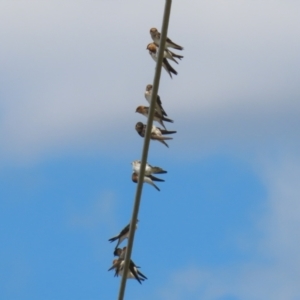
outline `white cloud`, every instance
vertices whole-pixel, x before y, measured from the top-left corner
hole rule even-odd
[[[199,267],[196,262],[194,266],[188,266],[176,271],[170,275],[169,281],[160,289],[158,293],[162,299],[191,299],[216,300],[226,296],[231,296],[235,299],[251,300],[255,299],[294,300],[300,298],[300,239],[299,235],[300,221],[299,217],[300,211],[300,188],[298,183],[300,174],[300,163],[298,159],[288,158],[274,165],[264,165],[264,180],[269,192],[267,206],[267,211],[262,220],[257,220],[254,226],[258,226],[264,238],[257,241],[255,249],[251,249],[253,256],[250,261],[226,265],[222,268]],[[247,236],[248,240],[252,238]]]
[[[127,147],[127,141],[135,138],[134,125],[137,120],[144,120],[133,113],[137,105],[146,103],[143,97],[144,86],[153,80],[154,65],[145,48],[150,39],[148,31],[151,26],[160,27],[163,7],[161,1],[153,1],[151,7],[136,1],[106,1],[81,3],[72,1],[40,3],[36,1],[21,3],[3,1],[0,5],[0,37],[3,42],[0,50],[3,84],[3,94],[1,98],[0,129],[1,142],[0,152],[5,159],[24,161],[41,159],[48,155],[71,149],[91,149],[110,152],[119,148],[120,143]],[[266,1],[258,2],[240,1],[192,2],[173,3],[169,32],[171,38],[185,47],[184,58],[177,68],[180,74],[172,80],[163,72],[160,90],[164,106],[180,132],[189,126],[188,135],[176,138],[179,142],[189,146],[185,139],[195,135],[204,142],[196,148],[194,144],[190,147],[198,152],[204,143],[210,151],[225,143],[243,145],[251,149],[253,143],[268,142],[281,146],[292,141],[297,137],[295,128],[299,127],[299,62],[298,56],[300,45],[298,38],[300,23],[297,13],[300,4],[289,1]],[[160,11],[156,15],[151,11]]]

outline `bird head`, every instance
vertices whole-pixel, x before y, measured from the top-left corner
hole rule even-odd
[[[150,43],[148,44],[146,49],[153,53],[156,53],[157,49],[157,47],[155,43]]]
[[[132,174],[132,181],[136,183],[138,182],[138,174],[134,172]]]
[[[159,31],[155,28],[151,28],[150,30],[150,34],[153,35],[154,35]]]
[[[145,106],[139,106],[136,108],[136,112],[143,113],[144,107]]]
[[[135,128],[137,131],[141,131],[143,129],[144,125],[142,122],[138,122],[138,124],[137,122]]]
[[[113,256],[120,256],[120,255],[122,251],[122,249],[120,248],[116,248],[113,254],[115,255]]]

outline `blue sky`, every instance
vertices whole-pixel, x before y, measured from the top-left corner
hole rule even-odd
[[[178,131],[168,148],[157,142],[151,142],[148,162],[166,169],[168,173],[160,177],[167,181],[158,184],[161,192],[148,185],[144,187],[132,258],[149,279],[141,285],[132,280],[127,281],[126,299],[201,299],[205,300],[300,299],[299,178],[300,173],[299,138],[300,89],[298,81],[300,68],[299,15],[300,4],[293,1],[233,1],[173,1],[168,37],[184,47],[184,59],[174,67],[179,74],[171,79],[163,70],[159,91],[165,110],[175,122],[166,128]],[[160,1],[145,2],[133,1],[72,1],[24,2],[2,1],[0,5],[1,70],[0,113],[0,299],[117,299],[120,280],[107,271],[112,262],[114,245],[106,241],[127,225],[131,216],[136,185],[131,182],[131,161],[140,159],[143,140],[134,130],[135,122],[147,120],[134,112],[138,105],[148,105],[143,95],[146,85],[153,82],[154,63],[145,49],[150,40],[149,29],[154,26],[160,29],[164,3]]]

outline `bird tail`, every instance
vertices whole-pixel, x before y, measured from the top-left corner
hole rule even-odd
[[[118,236],[115,236],[111,238],[107,241],[113,242],[119,238]]]
[[[165,180],[158,178],[152,175],[147,176],[152,180],[155,181],[164,182]]]
[[[170,54],[170,59],[168,56],[168,60],[169,59],[173,61],[177,64],[178,64],[177,60],[171,55]]]
[[[166,128],[162,120],[162,119],[157,122],[161,123],[159,124],[163,126],[166,131]]]
[[[167,147],[169,148],[168,144],[163,140],[159,139],[157,140],[162,143]]]
[[[138,270],[137,270],[137,273],[139,276],[142,277],[142,278],[140,278],[142,280],[149,279],[143,273]],[[142,279],[143,278],[143,279]]]
[[[173,134],[178,132],[176,131],[171,131],[165,130],[161,130],[161,133],[164,134]]]
[[[156,186],[152,181],[151,185],[152,185],[159,191],[161,190],[157,187],[159,186]]]
[[[132,260],[129,266],[129,269],[130,273],[134,276],[137,281],[141,284],[141,281],[143,279],[138,276],[138,271],[134,266],[132,263]]]
[[[163,116],[167,116],[167,114],[163,108],[162,109],[162,105],[160,108]]]
[[[172,73],[176,75],[178,74],[176,70],[174,69],[173,68],[169,63],[166,58],[165,60],[164,58],[163,63],[165,68],[169,74],[171,78],[172,78],[171,72]]]
[[[167,118],[163,116],[162,119],[164,121],[173,123],[175,122],[171,119]]]
[[[159,167],[152,167],[152,172],[155,174],[164,174],[168,172]]]
[[[181,60],[183,58],[185,57],[181,55],[179,55],[178,54],[171,52],[173,51],[168,50],[171,54],[172,56],[177,58]]]
[[[107,270],[109,271],[115,268],[114,264],[112,267]]]
[[[159,108],[161,109],[162,115],[167,116],[167,115],[164,109],[163,109],[161,100],[159,95],[157,95],[157,100],[156,101]]]
[[[170,140],[174,139],[171,137],[160,136],[156,137],[152,138],[152,139],[162,141],[166,140]]]
[[[173,42],[169,41],[167,41],[172,43],[168,44],[168,47],[171,47],[178,50],[182,50],[185,49],[181,46]],[[166,46],[167,48],[167,45]]]

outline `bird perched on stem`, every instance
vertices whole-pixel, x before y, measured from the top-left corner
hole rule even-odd
[[[150,32],[151,37],[156,44],[160,45],[160,41],[161,35],[156,28],[152,28],[151,27]],[[171,40],[168,38],[166,38],[165,48],[169,48],[170,47],[179,50],[183,50],[184,48],[175,43]]]
[[[178,64],[177,60],[174,58],[177,58],[181,60],[184,57],[181,55],[179,55],[173,52],[166,48],[164,51],[164,58],[166,58],[171,60],[177,64]],[[154,43],[149,43],[147,47],[150,45],[152,46],[152,45],[156,46],[156,53],[158,53],[158,48],[159,48],[158,44]]]
[[[119,234],[109,239],[108,241],[113,242],[117,240],[118,240],[117,244],[115,248],[116,250],[117,248],[125,239],[129,237],[130,226],[130,222],[128,225],[123,228]],[[136,230],[137,228],[137,224],[135,228]],[[137,221],[138,223],[138,220]]]
[[[143,281],[148,278],[145,275],[139,271],[137,266],[136,266],[132,260],[130,260],[129,269],[127,274],[127,278],[129,279],[134,278],[141,284],[141,281]],[[107,270],[109,271],[113,269],[115,269],[115,275],[113,276],[123,276],[124,263],[124,259],[121,258],[113,260],[113,265]]]
[[[159,167],[155,166],[154,167],[147,163],[146,162],[145,173],[146,176],[154,174],[164,174],[168,172]],[[140,160],[136,160],[131,163],[132,165],[133,171],[138,174],[140,173],[141,162]]]
[[[155,185],[153,181],[155,181],[164,182],[165,180],[158,178],[152,175],[148,175],[146,176],[145,174],[144,179],[144,181],[142,182],[147,183],[151,185],[159,191],[161,190]],[[132,175],[132,181],[136,183],[138,182],[138,177],[139,175],[137,173],[133,172]]]
[[[166,112],[165,111],[162,106],[162,101],[161,103],[160,97],[158,94],[157,97],[155,105],[156,110],[158,111],[160,115],[167,116]],[[151,104],[152,88],[153,86],[150,84],[149,83],[146,87],[145,93],[144,94],[147,101]]]
[[[172,78],[172,73],[176,75],[178,74],[176,70],[171,66],[167,60],[166,55],[166,50],[164,53],[164,57],[162,63],[162,67],[167,71],[171,78]],[[156,63],[157,61],[157,57],[158,59],[157,52],[158,47],[153,43],[149,43],[146,49],[149,50],[149,53],[152,58]]]
[[[174,139],[171,137],[166,137],[162,135],[165,134],[172,134],[178,132],[176,131],[172,131],[164,130],[160,128],[153,125],[152,128],[151,132],[150,139],[155,140],[156,140],[162,143],[167,147],[169,147],[165,140],[169,140]],[[141,122],[137,122],[135,128],[138,134],[142,137],[145,137],[146,125]]]
[[[164,121],[168,122],[173,123],[174,121],[160,114],[159,113],[159,112],[155,110],[154,115],[154,116],[153,120],[156,121],[166,129],[166,128],[163,122]],[[135,111],[143,115],[148,118],[149,114],[149,107],[143,106],[138,106]]]

